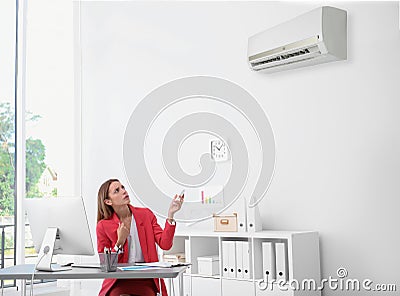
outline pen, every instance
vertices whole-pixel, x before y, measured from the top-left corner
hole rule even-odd
[[[113,266],[119,261],[117,261],[119,253],[121,249],[119,245],[118,248],[115,254],[115,257],[112,263],[112,267]]]
[[[110,249],[106,247],[104,247],[104,257],[106,258],[104,258],[106,269],[106,271],[109,271],[111,267],[110,264],[111,264]]]
[[[182,201],[184,197],[185,191],[185,190],[184,188],[178,197],[180,201]]]

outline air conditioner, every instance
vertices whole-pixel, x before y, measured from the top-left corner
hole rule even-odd
[[[347,12],[343,10],[332,7],[325,6],[312,10],[293,19],[252,36],[248,39],[248,61],[251,69],[255,71],[260,71],[273,72],[340,60],[345,60],[347,57]]]

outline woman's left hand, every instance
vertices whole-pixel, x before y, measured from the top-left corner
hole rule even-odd
[[[173,219],[175,213],[179,211],[181,209],[184,199],[184,195],[182,196],[175,195],[175,197],[173,198],[168,211],[168,218]]]

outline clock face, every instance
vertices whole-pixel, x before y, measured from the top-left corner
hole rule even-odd
[[[219,139],[217,139],[211,141],[211,157],[216,161],[227,161],[228,159],[228,150],[227,146],[225,142]]]

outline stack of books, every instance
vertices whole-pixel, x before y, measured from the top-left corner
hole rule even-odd
[[[177,253],[175,254],[164,254],[163,257],[163,261],[165,262],[169,262],[173,264],[181,263],[185,263],[186,262],[185,253]]]

